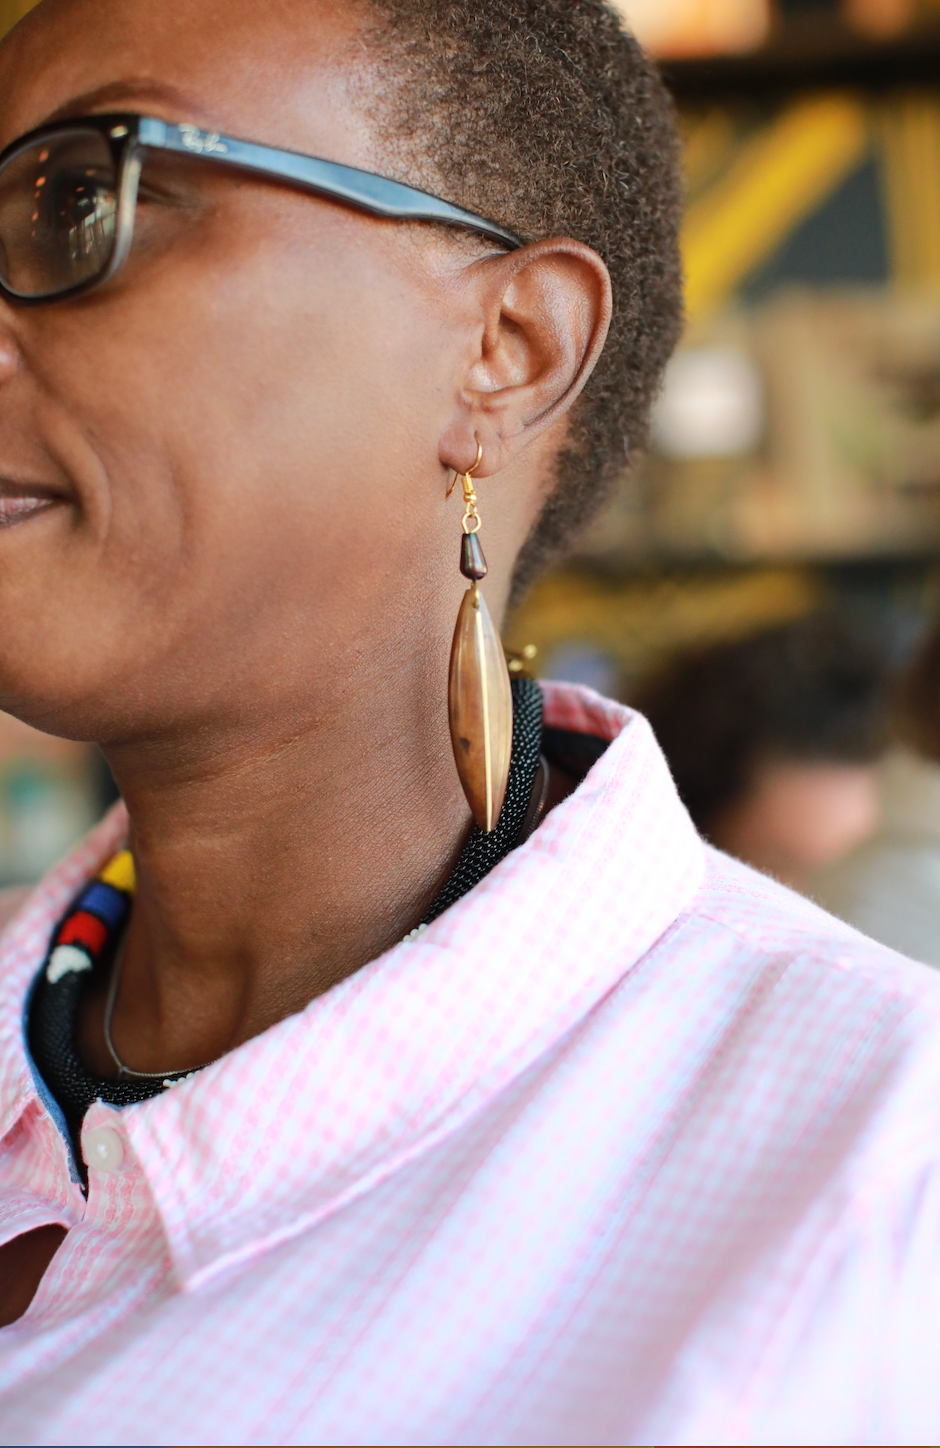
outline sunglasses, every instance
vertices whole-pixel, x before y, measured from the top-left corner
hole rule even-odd
[[[110,114],[54,123],[28,133],[0,152],[0,295],[19,304],[36,304],[77,296],[111,279],[119,271],[131,248],[141,169],[147,150],[192,156],[282,182],[312,194],[328,197],[380,218],[438,223],[471,231],[512,250],[525,244],[517,234],[437,197],[379,175],[326,160],[243,141],[186,125],[134,114]]]

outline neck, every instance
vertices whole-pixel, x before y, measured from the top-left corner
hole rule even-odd
[[[335,707],[277,734],[214,735],[184,749],[163,739],[116,747],[107,753],[130,815],[137,888],[112,1028],[121,1060],[136,1070],[180,1070],[215,1058],[294,1012],[403,938],[422,916],[451,870],[470,823],[454,769],[443,697],[424,707],[393,707],[378,688],[370,702],[338,700]],[[79,1029],[80,1047],[90,1067],[105,1076],[114,1070],[104,1043],[102,993],[87,998]]]

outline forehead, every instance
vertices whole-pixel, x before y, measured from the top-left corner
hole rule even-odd
[[[372,152],[368,130],[354,103],[350,83],[364,11],[352,0],[184,0],[46,0],[0,44],[0,147],[58,112],[71,110],[133,110],[195,123],[298,150],[310,150],[356,164],[367,164]]]

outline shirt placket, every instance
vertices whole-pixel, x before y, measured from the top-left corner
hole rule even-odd
[[[92,1335],[137,1306],[168,1279],[171,1265],[164,1236],[147,1177],[129,1143],[121,1113],[96,1102],[88,1111],[82,1128],[80,1146],[87,1165],[87,1196],[75,1183],[68,1183],[74,1222],[41,1283],[29,1313],[32,1328],[52,1331],[71,1324]]]

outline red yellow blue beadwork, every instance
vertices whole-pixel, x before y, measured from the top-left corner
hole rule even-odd
[[[126,923],[133,899],[135,886],[134,862],[130,850],[124,849],[110,859],[73,903],[54,935],[45,968],[46,979],[54,985],[67,974],[88,971],[116,944]]]

